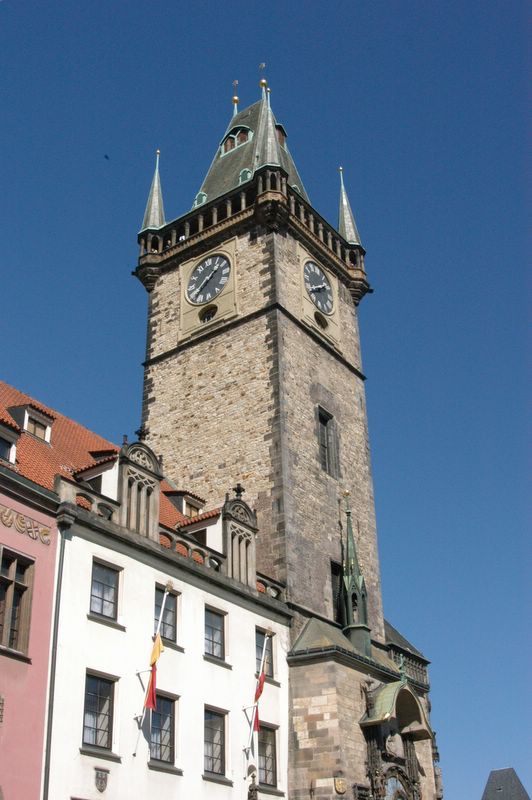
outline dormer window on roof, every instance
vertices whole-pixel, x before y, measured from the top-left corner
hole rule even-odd
[[[286,143],[286,139],[287,137],[286,132],[284,128],[281,124],[276,124],[276,129],[278,141],[280,145],[284,148]]]
[[[3,461],[11,464],[15,464],[16,458],[16,445],[19,435],[19,431],[11,427],[11,425],[4,425],[0,422],[0,463]]]
[[[223,155],[244,144],[251,140],[253,136],[253,131],[245,126],[240,126],[232,129],[226,136],[221,145],[220,154]]]
[[[252,173],[250,169],[242,169],[239,175],[239,183],[241,184],[251,179],[252,175]]]
[[[30,406],[25,409],[24,420],[24,430],[37,438],[49,443],[50,443],[51,439],[52,420],[32,407]]]
[[[204,204],[207,200],[207,194],[204,192],[199,192],[196,196],[194,203],[194,207],[200,206],[200,205]]]

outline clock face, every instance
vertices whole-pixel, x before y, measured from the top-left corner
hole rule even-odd
[[[206,303],[214,299],[224,288],[229,278],[231,268],[229,260],[224,256],[220,254],[215,254],[204,259],[195,267],[189,279],[187,287],[187,298],[191,303],[199,305]]]
[[[307,261],[304,266],[304,281],[306,290],[312,301],[320,311],[326,314],[332,313],[333,309],[333,295],[331,286],[329,281],[323,270],[317,264],[312,261]]]

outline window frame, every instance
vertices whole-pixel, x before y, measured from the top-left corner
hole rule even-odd
[[[226,757],[227,753],[226,738],[226,727],[228,712],[218,708],[206,705],[204,707],[204,774],[208,776],[224,777],[226,774]],[[220,748],[222,754],[218,757],[207,753],[207,745],[210,744],[214,747],[216,745],[215,741],[207,738],[207,731],[213,728],[207,726],[207,715],[209,714],[219,719],[221,722],[220,730],[221,734],[221,741]],[[207,759],[211,759],[211,765],[216,760],[220,761],[220,770],[207,769]]]
[[[260,728],[258,735],[258,757],[257,761],[259,786],[264,786],[270,788],[276,788],[278,784],[277,743],[277,733],[278,727],[273,725],[269,725],[261,721]],[[273,743],[273,754],[267,756],[264,752],[264,746],[268,744],[263,738],[266,733],[268,735],[270,747]],[[271,763],[269,767],[265,767],[263,762],[269,759]],[[271,773],[271,780],[265,780],[264,777]]]
[[[120,575],[122,568],[95,557],[94,556],[92,563],[89,604],[89,614],[100,619],[105,620],[118,621],[119,592],[120,592]],[[116,577],[114,592],[114,600],[112,601],[114,606],[114,615],[105,614],[103,611],[98,611],[93,608],[93,598],[98,598],[98,595],[93,594],[94,578],[95,567],[99,567],[114,573]],[[103,609],[103,604],[110,601],[105,599],[102,594],[100,598]]]
[[[269,642],[266,648],[264,665],[265,669],[264,669],[266,678],[274,679],[275,675],[274,662],[274,643],[273,645],[274,634],[268,636]],[[266,632],[263,628],[257,627],[255,629],[255,671],[257,675],[259,674],[263,643],[263,638],[259,645],[258,637],[266,637]]]
[[[166,636],[164,632],[169,624],[162,620],[161,623],[160,635],[162,640],[169,643],[176,644],[177,642],[178,620],[178,606],[180,593],[173,591],[169,591],[167,596],[172,598],[175,602],[173,631],[173,637]],[[159,583],[155,583],[155,590],[154,613],[154,633],[155,635],[159,618],[156,616],[157,606],[157,593],[161,591],[164,597],[165,587]],[[168,606],[168,597],[165,606],[165,614]],[[159,613],[162,606],[162,597],[159,606]]]
[[[156,691],[156,709],[151,711],[150,724],[150,745],[149,750],[150,760],[158,764],[164,765],[174,766],[176,757],[175,735],[176,729],[176,706],[178,698],[176,696]],[[169,758],[156,757],[153,752],[154,743],[153,740],[153,728],[154,714],[162,715],[158,709],[159,701],[170,704],[171,711],[170,716],[170,726],[169,745],[163,745],[169,747]],[[160,727],[158,729],[160,733],[164,729]],[[160,742],[159,746],[162,751],[163,746]]]
[[[0,636],[0,647],[5,650],[27,655],[29,644],[32,599],[35,570],[35,560],[22,553],[4,545],[0,545],[0,585],[2,589],[3,595],[0,599],[0,617],[1,621]],[[11,559],[6,575],[2,568],[5,556]],[[18,565],[24,566],[24,572],[23,579],[19,576]],[[15,603],[15,597],[18,592],[19,601]],[[14,610],[16,615],[15,626],[13,618]],[[5,624],[9,618],[9,625]]]
[[[335,419],[333,415],[321,406],[317,406],[316,416],[317,428],[318,459],[321,469],[333,478],[339,478],[338,438]]]
[[[102,752],[113,752],[114,721],[115,701],[115,688],[118,678],[88,669],[85,676],[84,700],[83,711],[82,734],[82,748],[93,748]],[[94,680],[99,682],[99,684],[107,684],[110,688],[109,696],[110,706],[109,712],[106,715],[108,721],[108,725],[107,729],[95,727],[89,729],[95,731],[97,740],[99,731],[106,730],[107,740],[108,744],[104,745],[95,743],[86,739],[86,714],[95,712],[98,716],[105,712],[100,711],[94,712],[87,708],[88,680]]]
[[[220,610],[206,605],[204,611],[204,656],[215,659],[221,662],[224,662],[226,657],[226,645],[225,622],[226,612]],[[221,625],[221,641],[220,643],[221,655],[215,654],[217,653],[211,651],[217,643],[214,638],[208,639],[207,636],[207,615],[210,614],[220,619]],[[210,641],[212,646],[210,650],[207,647],[207,642]]]

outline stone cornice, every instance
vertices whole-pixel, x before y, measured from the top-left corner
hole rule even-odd
[[[149,367],[192,347],[198,343],[213,338],[219,334],[227,331],[271,313],[277,310],[324,348],[338,361],[361,380],[366,381],[366,376],[341,355],[337,350],[315,331],[304,323],[278,302],[274,302],[246,315],[228,321],[203,333],[190,338],[174,347],[143,362],[143,367]]]

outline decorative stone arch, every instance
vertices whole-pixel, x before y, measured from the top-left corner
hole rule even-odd
[[[420,800],[419,777],[419,767],[415,744],[417,740],[433,739],[433,735],[420,699],[405,679],[385,685],[380,685],[367,691],[367,711],[360,723],[365,735],[368,752],[368,770],[374,796],[380,800]]]
[[[122,448],[119,455],[119,484],[120,524],[137,533],[158,542],[160,483],[162,475],[158,459],[150,448],[140,441],[132,444],[125,444]]]

